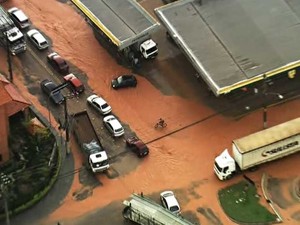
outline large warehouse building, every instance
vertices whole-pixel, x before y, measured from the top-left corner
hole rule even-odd
[[[216,96],[222,95],[247,86],[252,85],[259,81],[276,76],[288,76],[292,78],[300,72],[298,68],[300,64],[300,0],[200,0],[180,0],[156,9],[154,11],[166,28],[170,36],[182,50],[199,74],[205,81]]]

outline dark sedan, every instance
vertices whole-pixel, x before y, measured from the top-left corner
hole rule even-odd
[[[65,60],[57,53],[55,52],[51,52],[47,57],[48,62],[51,64],[54,69],[60,73],[65,74],[69,73],[69,66]]]
[[[149,150],[145,143],[137,137],[135,136],[131,136],[126,139],[126,143],[129,148],[139,157],[144,157],[148,155],[149,154]]]
[[[122,75],[112,80],[111,85],[112,83],[112,88],[116,89],[128,87],[136,87],[137,83],[137,80],[135,76],[133,75]]]
[[[56,93],[51,94],[52,92],[58,85],[57,86],[54,82],[47,79],[46,79],[42,81],[40,85],[43,92],[56,104],[61,104],[64,100],[64,98],[60,91],[54,92]]]

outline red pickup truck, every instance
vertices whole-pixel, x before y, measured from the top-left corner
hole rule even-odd
[[[84,84],[72,73],[69,74],[65,76],[64,75],[64,80],[70,82],[72,90],[75,92],[79,93],[78,94],[82,93],[85,89]]]
[[[149,150],[145,143],[139,139],[139,138],[135,136],[132,136],[128,138],[127,137],[126,142],[127,146],[135,153],[136,153],[138,157],[144,157],[148,155],[149,154]]]

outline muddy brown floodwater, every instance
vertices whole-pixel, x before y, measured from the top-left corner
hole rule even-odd
[[[262,129],[262,112],[255,112],[248,116],[236,121],[216,115],[207,120],[203,120],[216,112],[197,101],[189,100],[176,96],[165,96],[142,76],[138,76],[138,87],[133,89],[114,91],[110,88],[111,79],[117,74],[128,73],[128,70],[118,65],[112,57],[98,43],[86,21],[76,11],[70,2],[64,3],[54,0],[11,0],[6,3],[5,7],[17,6],[23,10],[31,19],[35,27],[41,29],[53,42],[52,48],[74,65],[87,74],[88,78],[88,83],[95,93],[100,94],[111,104],[115,112],[124,123],[130,124],[131,129],[142,139],[147,142],[168,133],[198,121],[203,121],[150,144],[151,153],[135,170],[128,174],[114,179],[109,179],[104,176],[99,176],[103,185],[94,189],[91,197],[81,201],[76,201],[73,197],[73,193],[81,189],[77,175],[68,195],[57,210],[43,220],[43,224],[52,224],[56,221],[74,220],[78,217],[105,206],[115,201],[121,201],[129,197],[132,192],[142,192],[149,195],[167,189],[177,190],[181,204],[182,210],[194,212],[202,224],[234,224],[226,216],[221,209],[217,199],[217,193],[220,188],[241,180],[241,176],[226,182],[219,182],[213,173],[214,157],[225,148],[229,148],[232,140]],[[265,172],[279,179],[299,176],[300,167],[299,154],[292,157],[266,165],[259,171],[249,174],[249,177],[259,184],[261,176]],[[300,109],[299,99],[277,106],[269,110],[268,121],[270,126],[298,117]],[[42,113],[47,114],[47,110],[43,108],[35,97],[30,95],[22,83],[22,74],[16,74],[15,83]],[[286,219],[284,224],[297,224],[294,213],[300,210],[299,202],[289,211],[289,204],[285,205],[281,212]],[[159,117],[164,117],[169,126],[164,130],[160,131],[153,129],[153,125]],[[80,167],[80,157],[77,152],[73,151],[76,168]],[[5,68],[5,60],[1,60],[1,68]]]

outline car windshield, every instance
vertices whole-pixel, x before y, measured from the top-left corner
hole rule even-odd
[[[94,163],[92,163],[93,168],[98,168],[102,166],[104,166],[108,164],[108,162],[106,159],[105,161]]]
[[[151,48],[146,51],[147,54],[151,54],[152,52],[156,52],[157,51],[157,47],[155,46]]]
[[[108,107],[108,104],[107,103],[103,103],[105,104],[101,105],[101,108],[104,109]]]
[[[13,41],[9,41],[11,45],[22,44],[24,43],[24,39],[22,37],[21,39],[17,39]]]
[[[119,132],[123,131],[123,128],[119,128],[114,130],[116,131],[114,132]]]
[[[123,79],[122,77],[118,77],[117,79],[118,83],[120,83],[124,80]]]
[[[174,212],[179,210],[179,207],[177,206],[171,206],[170,209],[170,211]]]
[[[41,42],[40,45],[42,46],[47,45],[47,42],[45,41],[43,42]]]
[[[223,168],[220,167],[216,161],[215,160],[215,165],[218,171],[221,172],[222,172]]]

